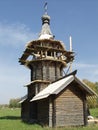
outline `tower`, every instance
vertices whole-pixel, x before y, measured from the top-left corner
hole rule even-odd
[[[37,119],[37,114],[38,106],[36,102],[30,102],[31,99],[50,84],[54,81],[55,81],[63,77],[63,71],[66,66],[67,68],[67,65],[68,63],[73,61],[74,57],[73,52],[69,51],[66,50],[63,43],[61,41],[57,40],[55,40],[55,38],[51,31],[50,26],[50,17],[47,13],[47,9],[45,6],[45,13],[42,17],[42,27],[41,31],[37,40],[34,40],[28,43],[25,50],[22,55],[19,61],[21,64],[26,66],[30,69],[31,75],[31,82],[27,85],[26,86],[28,91],[27,92],[27,96],[24,97],[21,103],[21,113],[22,119],[26,120],[30,120],[31,119],[34,121],[38,120]]]

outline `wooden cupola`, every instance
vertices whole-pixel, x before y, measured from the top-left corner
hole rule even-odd
[[[37,40],[34,40],[28,43],[27,44],[26,48],[21,57],[19,60],[19,62],[23,65],[25,65],[32,70],[33,67],[33,71],[32,73],[36,73],[37,75],[37,72],[34,72],[34,70],[36,70],[37,69],[40,76],[41,77],[31,78],[31,80],[35,80],[36,78],[42,80],[44,80],[43,76],[44,78],[45,76],[47,80],[51,81],[51,80],[53,81],[57,79],[62,77],[63,76],[62,73],[63,69],[67,66],[68,63],[73,61],[74,57],[74,53],[71,51],[67,51],[64,46],[64,43],[60,42],[62,41],[56,40],[55,41],[54,36],[51,31],[50,26],[50,17],[46,12],[42,17],[42,27],[41,31]],[[53,74],[53,78],[52,76]]]

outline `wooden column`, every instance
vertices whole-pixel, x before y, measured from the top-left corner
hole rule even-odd
[[[49,127],[52,127],[53,125],[52,119],[52,115],[53,111],[52,112],[53,108],[52,110],[53,106],[51,97],[50,96],[49,101]]]
[[[54,102],[54,97],[55,96],[49,98],[49,127],[55,127],[55,121],[56,123],[55,119],[56,121],[55,112],[55,102],[54,104],[55,100]]]
[[[87,117],[87,101],[85,95],[84,98],[85,96],[83,103],[84,116],[84,125],[86,126],[88,124]]]

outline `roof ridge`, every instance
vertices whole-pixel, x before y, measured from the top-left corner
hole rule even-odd
[[[58,79],[50,83],[53,83],[65,78],[72,75],[75,76],[77,72],[77,70],[74,70],[74,71]]]

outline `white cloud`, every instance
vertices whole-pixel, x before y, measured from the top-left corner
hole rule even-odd
[[[73,65],[73,69],[77,69],[78,71],[79,78],[80,77],[83,79],[87,79],[93,82],[98,82],[98,64],[94,64],[82,63],[74,63]]]
[[[37,35],[36,33],[31,32],[31,31],[26,25],[22,24],[12,24],[0,23],[0,58],[0,93],[1,98],[0,99],[0,104],[4,103],[8,103],[8,102],[11,98],[15,98],[20,97],[24,95],[25,95],[26,90],[27,89],[22,86],[24,85],[30,81],[29,72],[29,70],[28,70],[22,66],[21,67],[18,63],[18,57],[20,53],[22,54],[19,49],[20,45],[25,46],[26,42],[36,39]],[[24,51],[24,49],[25,48],[20,48],[23,49],[22,51]],[[15,48],[10,48],[13,47]]]
[[[98,68],[98,65],[94,64],[82,63],[75,63],[74,66],[75,67],[83,69],[86,68]]]
[[[0,44],[7,45],[14,45],[14,46],[18,45],[18,46],[25,43],[26,42],[27,42],[33,39],[36,39],[37,35],[36,33],[31,32],[31,31],[26,25],[22,24],[12,24],[0,23]]]

